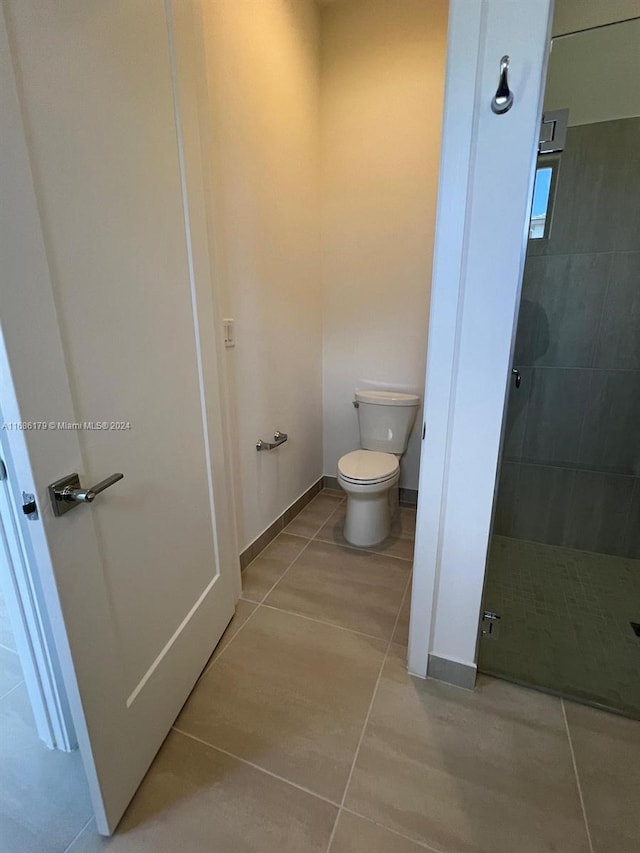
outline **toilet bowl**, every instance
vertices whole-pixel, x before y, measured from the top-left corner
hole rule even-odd
[[[398,490],[400,475],[400,457],[405,451],[420,401],[417,395],[384,391],[356,391],[354,404],[357,410],[360,433],[360,449],[345,454],[338,461],[338,483],[347,495],[347,504],[344,537],[350,544],[365,548],[377,545],[389,536],[393,518],[399,505]]]
[[[389,536],[394,510],[398,503],[397,497],[400,472],[398,458],[391,454],[360,449],[349,453],[339,459],[338,468],[338,482],[347,495],[347,512],[345,522],[344,535],[347,541],[354,545],[362,547],[370,547],[383,541]]]

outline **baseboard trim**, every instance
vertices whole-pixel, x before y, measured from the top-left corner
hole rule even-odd
[[[477,671],[476,665],[471,665],[429,654],[428,658],[427,677],[454,685],[463,688],[472,690],[475,686]]]
[[[323,488],[343,492],[339,484],[337,477],[329,476],[324,475],[322,479],[323,484]]]
[[[399,501],[402,506],[415,507],[417,504],[418,492],[417,490],[400,487],[399,492]],[[337,477],[324,475],[322,479],[324,488],[338,491],[342,491],[339,485]]]
[[[405,506],[413,507],[417,506],[418,494],[418,490],[401,487],[399,489],[399,499],[400,505]]]
[[[241,570],[245,569],[269,544],[300,512],[322,489],[324,478],[320,478],[296,500],[239,555]]]

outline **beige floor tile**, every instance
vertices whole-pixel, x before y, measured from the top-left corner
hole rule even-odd
[[[256,602],[261,602],[273,586],[282,576],[294,560],[307,544],[307,540],[300,537],[281,533],[267,547],[245,570],[242,574],[242,598]]]
[[[307,505],[285,529],[285,532],[310,538],[314,536],[339,506],[343,503],[344,499],[337,495],[320,493]]]
[[[405,648],[396,646],[386,664],[344,805],[389,827],[448,853],[561,853],[588,853],[588,844],[559,700],[493,679],[481,678],[475,693],[430,681],[424,682],[407,676],[404,664]]]
[[[393,642],[402,646],[407,647],[408,643],[411,603],[411,585],[409,585],[398,617],[398,621],[393,636]]]
[[[367,553],[314,540],[301,555],[267,598],[264,603],[289,611],[298,613],[388,640],[391,636],[410,570],[410,564],[403,560]]]
[[[204,671],[206,672],[207,669],[225,648],[252,614],[258,605],[254,602],[246,601],[241,599],[237,602],[235,613],[219,642]]]
[[[157,757],[116,832],[110,840],[98,837],[93,822],[71,848],[72,853],[87,853],[107,849],[117,853],[272,853],[325,853],[337,811],[335,807],[247,765],[178,733],[171,733]]]
[[[595,853],[637,853],[640,849],[640,722],[571,703],[566,701],[565,706],[586,810]]]
[[[15,853],[61,853],[80,831],[92,814],[87,784],[79,752],[67,753],[47,749],[38,738],[25,686],[21,685],[0,701],[0,850]]]
[[[24,680],[19,658],[17,653],[6,648],[0,646],[0,699]]]
[[[381,543],[369,549],[357,549],[363,551],[370,551],[374,553],[392,556],[407,560],[413,560],[415,529],[415,509],[401,507],[393,523],[390,536]],[[343,534],[346,506],[346,501],[322,527],[315,538],[340,545],[352,547],[346,541]]]
[[[341,798],[384,654],[385,643],[261,606],[226,651],[197,685],[176,723],[176,727],[269,770],[334,801]]]
[[[376,824],[355,815],[341,811],[335,835],[329,853],[391,853],[424,853],[425,847],[399,836]]]

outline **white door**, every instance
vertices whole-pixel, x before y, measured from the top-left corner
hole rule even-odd
[[[0,244],[2,341],[0,397],[5,418],[48,426],[7,433],[20,490],[36,494],[39,517],[22,524],[40,577],[101,833],[112,833],[232,614],[239,578],[225,464],[214,312],[209,269],[198,112],[200,46],[196,4],[151,0],[5,0],[0,28]],[[46,490],[52,481],[76,471],[85,488],[118,471],[125,477],[95,499],[56,518]],[[60,429],[58,423],[107,424],[107,429]]]

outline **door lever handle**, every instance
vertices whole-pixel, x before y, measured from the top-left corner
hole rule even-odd
[[[116,473],[101,481],[88,489],[78,489],[67,487],[62,492],[64,500],[91,503],[97,495],[120,480],[125,476],[121,473]]]
[[[101,481],[97,484],[86,489],[82,489],[80,484],[79,475],[75,473],[66,476],[49,485],[49,494],[55,516],[62,515],[80,503],[90,503],[94,501],[96,496],[123,478],[125,474],[115,473]]]

